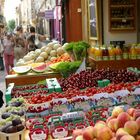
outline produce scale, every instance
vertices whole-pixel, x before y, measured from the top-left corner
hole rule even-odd
[[[48,77],[34,83],[18,85],[17,83],[12,82],[7,85],[7,89],[5,94],[6,106],[1,113],[2,120],[0,123],[0,136],[1,140],[53,140],[60,140],[140,140],[140,72],[138,68],[129,67],[125,69],[115,69],[115,70],[108,68],[91,70],[93,69],[80,69],[83,59],[87,56],[85,54],[88,45],[82,41],[77,43],[71,43],[67,44],[65,50],[66,52],[59,56],[52,60],[43,62],[29,64],[30,58],[27,65],[14,67],[12,73],[21,76],[27,75],[31,73],[35,74],[44,74],[49,71],[57,72],[62,76],[58,77]],[[37,58],[44,55],[38,56],[42,53],[38,51],[38,54],[34,61],[41,61],[45,59]],[[52,48],[60,46],[53,42],[49,47]],[[58,60],[59,57],[64,57],[66,61]],[[79,51],[81,55],[76,55]],[[49,56],[48,51],[46,56]],[[75,46],[79,48],[74,49]]]

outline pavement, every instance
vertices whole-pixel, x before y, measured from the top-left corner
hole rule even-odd
[[[0,89],[4,94],[6,90],[5,80],[6,72],[4,71],[0,71]]]
[[[5,81],[6,72],[4,71],[0,71],[0,89],[3,93],[3,97],[4,103],[2,108],[0,108],[0,112],[4,109],[6,104],[5,99],[6,86]]]

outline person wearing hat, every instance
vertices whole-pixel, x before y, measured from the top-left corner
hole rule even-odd
[[[4,57],[5,67],[8,75],[10,72],[10,67],[11,69],[14,65],[14,44],[15,46],[14,40],[11,34],[9,32],[4,39],[3,41],[4,53]]]

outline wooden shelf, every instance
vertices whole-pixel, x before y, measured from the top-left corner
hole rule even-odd
[[[123,20],[121,21],[126,20],[134,20],[134,17],[121,17],[123,18],[117,17],[113,17],[112,16],[111,21],[118,21]]]
[[[119,2],[115,4],[115,0],[109,0],[109,7],[108,5],[109,9],[109,31],[112,32],[132,32],[136,30],[136,0],[131,0],[131,4],[122,4],[120,0],[120,5]],[[123,17],[121,16],[125,15],[128,17]],[[125,0],[126,2],[128,1],[126,0]],[[114,17],[117,16],[119,17]]]
[[[126,8],[130,8],[134,7],[134,4],[126,5],[120,5],[116,4],[118,5],[110,5],[111,8],[122,8],[122,7]]]
[[[129,28],[111,28],[112,31],[116,31],[125,30],[135,30],[135,28],[131,27]]]
[[[92,67],[96,69],[96,68],[101,69],[107,68],[108,67],[112,69],[124,69],[128,67],[136,67],[140,69],[140,59],[134,59],[136,60],[129,59],[115,60],[101,61],[97,61],[95,60],[91,57],[89,57],[89,62]]]
[[[20,75],[16,74],[12,75],[7,75],[5,79],[6,83],[6,87],[7,87],[9,83],[15,83],[16,86],[25,85],[31,84],[35,84],[39,82],[40,81],[44,80],[48,78],[59,78],[62,76],[58,73],[57,73],[47,72],[49,73],[36,74],[30,73],[26,75]]]

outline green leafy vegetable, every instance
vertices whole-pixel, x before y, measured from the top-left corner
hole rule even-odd
[[[69,43],[65,49],[67,52],[72,51],[73,51],[73,47],[75,44],[76,43],[72,42],[70,43]]]
[[[68,77],[69,75],[77,70],[81,64],[81,61],[76,61],[74,62],[63,62],[58,65],[57,64],[56,70],[62,74],[64,78],[65,77]]]

